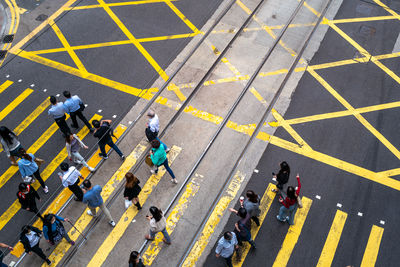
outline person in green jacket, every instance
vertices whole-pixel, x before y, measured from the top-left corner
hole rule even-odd
[[[160,145],[160,141],[156,139],[155,139],[151,141],[152,149],[150,152],[150,156],[153,163],[155,167],[155,170],[151,170],[152,173],[155,174],[158,172],[158,167],[162,165],[163,165],[168,172],[171,176],[172,177],[171,182],[177,184],[177,181],[173,172],[170,168],[168,164],[168,160],[167,157],[166,152],[163,145]]]

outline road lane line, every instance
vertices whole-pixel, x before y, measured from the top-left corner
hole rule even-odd
[[[143,0],[141,1],[135,1],[123,2],[111,3],[107,3],[108,6],[112,7],[119,6],[138,5],[143,4],[158,3],[162,3],[166,0]],[[85,6],[78,6],[66,8],[66,10],[80,10],[85,9],[100,8],[103,6],[99,5],[87,5]],[[173,1],[179,1],[177,0],[170,0]]]
[[[297,210],[295,217],[294,225],[291,225],[289,228],[280,250],[274,262],[273,267],[282,267],[286,266],[289,260],[291,255],[300,235],[303,226],[312,203],[311,199],[302,196],[303,208]]]
[[[318,262],[316,267],[330,267],[334,258],[337,247],[340,240],[341,236],[347,217],[347,213],[340,210],[337,210],[336,214],[326,240]]]
[[[362,261],[360,266],[362,267],[366,267],[375,266],[383,233],[384,232],[384,228],[374,225],[373,226],[370,233],[370,234],[366,248],[363,256]]]
[[[11,112],[28,97],[33,91],[32,89],[28,88],[24,91],[9,104],[0,112],[0,121],[1,121]]]
[[[14,83],[13,82],[13,81],[8,80],[6,81],[2,84],[0,86],[0,93],[1,93],[5,90]]]
[[[130,225],[134,217],[137,215],[138,211],[136,207],[132,206],[125,211],[116,225],[109,234],[98,249],[90,261],[87,266],[91,266],[96,267],[101,266],[107,258],[110,253]],[[166,172],[165,168],[160,168],[157,175],[152,174],[143,187],[141,192],[138,197],[140,202],[142,206],[146,201],[163,176]],[[169,162],[172,163],[177,157],[180,153],[182,149],[176,146],[173,146],[168,154]],[[125,175],[126,171],[120,174]]]

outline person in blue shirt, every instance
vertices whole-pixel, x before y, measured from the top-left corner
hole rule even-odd
[[[236,233],[227,231],[228,232],[225,232],[223,237],[219,240],[215,251],[216,253],[216,258],[221,257],[225,259],[226,263],[229,267],[233,267],[232,262],[232,258],[234,251],[238,249],[238,242],[235,234]]]
[[[43,180],[40,175],[39,167],[35,161],[35,156],[31,153],[28,154],[23,148],[19,148],[19,154],[20,154],[22,158],[18,162],[19,171],[20,171],[22,177],[27,183],[31,183],[33,178],[32,176],[33,176],[38,180],[42,187],[45,194],[49,192],[48,188]]]
[[[58,126],[64,137],[70,136],[71,132],[71,131],[66,122],[66,117],[65,113],[66,111],[62,102],[58,102],[55,96],[50,96],[50,102],[52,106],[48,111],[48,115],[52,116]]]
[[[113,227],[116,225],[108,209],[105,205],[103,199],[101,195],[102,189],[99,185],[92,186],[91,182],[89,180],[85,180],[83,183],[84,187],[83,191],[84,193],[83,200],[82,202],[88,205],[89,210],[87,212],[88,215],[92,216],[96,216],[96,208],[99,207],[104,213],[109,220],[109,224]]]
[[[44,218],[43,233],[46,240],[52,245],[59,242],[63,238],[65,238],[67,242],[71,244],[71,245],[75,245],[75,242],[71,240],[66,231],[62,222],[65,221],[69,222],[71,221],[67,218],[63,218],[59,216],[52,214],[48,214],[44,216]]]
[[[63,94],[66,98],[64,105],[66,112],[70,114],[72,122],[71,127],[74,128],[79,128],[78,123],[76,117],[78,116],[87,127],[89,128],[90,132],[93,132],[94,130],[82,112],[84,107],[82,100],[76,95],[75,95],[71,97],[71,93],[68,91],[64,91]]]

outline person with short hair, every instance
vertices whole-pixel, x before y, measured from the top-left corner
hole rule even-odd
[[[155,139],[151,141],[152,149],[150,152],[150,156],[155,169],[151,169],[151,172],[155,174],[158,172],[158,167],[162,165],[163,165],[168,172],[171,176],[172,177],[171,182],[175,183],[176,184],[178,183],[174,174],[170,167],[169,168],[168,160],[166,152],[164,148],[161,144],[159,140]]]
[[[146,217],[149,221],[150,226],[150,230],[148,235],[145,235],[145,238],[150,241],[154,240],[155,236],[158,232],[162,232],[163,236],[164,236],[163,241],[165,243],[169,245],[171,244],[171,239],[166,229],[166,227],[167,223],[162,211],[153,205],[149,210],[151,214],[152,215],[146,215]]]
[[[148,121],[146,124],[145,134],[149,142],[157,138],[159,131],[159,120],[158,116],[153,109],[150,109],[147,113]]]
[[[216,252],[216,257],[223,257],[226,263],[229,267],[233,267],[232,262],[232,258],[234,251],[238,249],[238,242],[235,234],[236,233],[227,231],[223,235],[218,242],[215,252]]]
[[[65,137],[72,133],[66,122],[66,114],[65,116],[66,111],[62,102],[58,102],[56,97],[54,96],[50,96],[49,100],[52,105],[50,109],[48,111],[48,115],[52,116],[58,126],[64,137]]]
[[[18,166],[15,157],[20,157],[19,153],[19,149],[22,148],[21,144],[18,139],[15,133],[10,130],[6,127],[1,125],[0,130],[0,141],[2,145],[3,149],[6,153],[11,162],[11,165],[16,166]]]
[[[129,172],[125,174],[126,181],[124,193],[125,203],[125,209],[129,208],[132,204],[132,201],[139,211],[142,208],[139,202],[138,196],[141,191],[141,187],[139,186],[140,180],[130,172]]]
[[[79,152],[80,148],[83,148],[88,149],[88,148],[81,140],[76,134],[71,134],[66,137],[66,148],[68,153],[68,157],[71,161],[74,160],[74,162],[78,164],[82,164],[90,170],[88,171],[94,172],[95,170],[94,168],[90,167],[83,157]]]
[[[108,145],[115,150],[122,160],[126,160],[124,155],[118,147],[113,141],[111,136],[112,136],[111,120],[103,120],[99,122],[98,120],[93,120],[92,123],[94,128],[95,128],[93,136],[98,138],[99,139],[98,143],[101,153],[99,153],[99,156],[104,158],[102,159],[108,159],[107,152],[106,154],[105,148],[106,143]]]
[[[40,202],[40,197],[36,190],[32,186],[25,183],[20,183],[19,186],[19,190],[17,193],[17,197],[21,205],[21,208],[34,213],[40,218],[43,220],[43,218],[40,213],[37,207],[35,199],[38,199]]]
[[[41,236],[42,232],[38,228],[28,225],[26,225],[22,227],[20,236],[20,240],[24,247],[26,253],[30,255],[32,255],[32,251],[36,254],[41,258],[50,266],[51,262],[48,258],[43,252],[43,251],[39,246]]]
[[[144,267],[144,265],[140,257],[140,253],[136,251],[132,251],[129,258],[129,267]]]
[[[70,220],[68,218],[64,218],[53,214],[48,214],[44,216],[43,233],[46,240],[52,245],[56,244],[64,238],[66,239],[66,241],[72,245],[75,245],[75,242],[71,240],[66,231],[62,222],[65,221],[69,222]]]
[[[92,186],[91,182],[89,180],[85,180],[83,183],[84,187],[83,191],[84,193],[83,199],[83,203],[87,204],[89,209],[86,213],[91,216],[96,216],[96,208],[99,207],[103,212],[109,220],[109,224],[113,227],[116,225],[108,209],[105,205],[103,199],[101,195],[102,189],[99,185]]]
[[[60,168],[62,171],[61,175],[58,176],[61,180],[62,184],[64,187],[68,187],[69,189],[75,196],[74,200],[78,201],[82,201],[83,199],[83,192],[80,186],[79,185],[80,178],[83,178],[80,172],[73,166],[69,166],[69,164],[65,162],[64,162],[60,164]]]
[[[28,154],[23,148],[20,148],[19,153],[20,154],[22,158],[18,161],[18,165],[21,175],[25,182],[32,183],[33,176],[38,180],[42,187],[45,194],[49,192],[48,188],[43,180],[40,175],[39,167],[35,161],[35,156],[31,153]]]
[[[94,131],[92,127],[86,118],[82,113],[84,105],[81,99],[77,95],[71,96],[70,92],[66,90],[66,91],[63,92],[64,97],[66,97],[66,99],[64,103],[64,107],[67,113],[69,113],[72,121],[71,127],[76,129],[79,128],[78,123],[76,117],[78,116],[83,123],[87,126],[90,132]]]
[[[252,240],[251,235],[251,226],[250,215],[246,210],[245,208],[241,207],[240,206],[239,210],[236,210],[232,208],[229,208],[229,212],[230,211],[237,214],[240,218],[235,224],[235,229],[234,231],[237,237],[238,243],[241,247],[242,245],[242,241],[246,241],[250,243],[251,247],[256,248],[255,242]]]

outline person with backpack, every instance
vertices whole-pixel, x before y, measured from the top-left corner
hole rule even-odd
[[[79,152],[80,148],[83,148],[88,149],[88,148],[80,139],[76,134],[69,134],[66,138],[66,147],[68,154],[68,156],[69,160],[73,161],[78,164],[82,164],[89,169],[89,171],[93,172],[96,170],[88,165],[88,164]]]
[[[23,245],[26,253],[30,255],[32,255],[32,251],[36,254],[41,258],[50,266],[51,262],[48,258],[43,252],[43,251],[39,246],[42,231],[35,227],[27,225],[26,225],[22,227],[22,228],[20,236],[20,241]]]
[[[158,171],[158,167],[162,165],[163,165],[168,172],[171,176],[172,177],[171,182],[176,184],[178,183],[174,174],[170,167],[169,167],[167,155],[165,149],[165,147],[161,144],[159,140],[155,139],[151,141],[152,149],[150,152],[150,156],[155,169],[151,169],[151,173],[156,174]]]
[[[86,118],[82,113],[85,107],[81,99],[77,95],[71,96],[71,93],[68,91],[64,91],[63,94],[66,99],[64,103],[64,107],[67,113],[69,113],[72,121],[71,127],[76,129],[79,128],[78,123],[76,117],[78,116],[83,123],[87,126],[90,132],[94,131],[92,127]]]
[[[43,220],[43,218],[40,213],[37,207],[35,199],[38,199],[40,202],[40,197],[36,190],[32,186],[25,183],[20,183],[19,186],[19,191],[17,192],[17,196],[19,201],[21,205],[21,208],[34,213],[40,218]]]
[[[68,187],[75,196],[74,200],[76,201],[80,201],[80,203],[83,199],[83,192],[80,186],[79,185],[80,178],[83,178],[80,172],[73,166],[69,167],[68,163],[63,162],[62,164],[61,162],[60,168],[63,172],[58,174],[64,187]]]
[[[251,239],[251,227],[250,214],[248,213],[247,212],[245,208],[242,207],[237,210],[231,208],[228,210],[236,214],[241,218],[235,223],[235,227],[234,231],[236,235],[238,240],[238,243],[241,247],[243,241],[247,241],[254,248],[256,248],[255,242]]]
[[[260,202],[260,198],[255,192],[251,190],[247,190],[246,194],[246,198],[243,203],[243,207],[245,208],[247,212],[250,216],[252,220],[256,223],[257,226],[260,226],[260,223],[258,217],[260,214],[260,207],[259,209]]]
[[[48,214],[44,216],[44,218],[43,233],[46,240],[52,245],[53,245],[59,242],[65,237],[66,241],[72,245],[75,245],[75,242],[71,240],[66,231],[62,222],[65,221],[69,222],[70,220],[67,218],[63,218],[59,216],[52,214]]]
[[[28,154],[23,148],[19,148],[19,154],[21,155],[22,159],[18,161],[18,164],[19,170],[23,179],[25,183],[32,183],[33,179],[32,175],[33,176],[38,180],[42,187],[45,194],[49,192],[48,188],[45,184],[45,183],[41,177],[39,169],[39,167],[35,161],[35,156],[31,153]]]
[[[71,131],[66,122],[66,114],[65,116],[66,111],[62,102],[58,102],[56,97],[54,96],[50,96],[49,100],[52,105],[50,109],[48,111],[48,115],[52,116],[59,128],[62,133],[63,137],[66,137],[71,134]]]
[[[290,168],[286,161],[284,161],[280,163],[280,169],[278,173],[279,174],[272,173],[273,176],[277,181],[278,182],[276,186],[279,189],[272,189],[272,192],[276,192],[277,193],[281,190],[283,190],[283,186],[288,182],[290,173]]]
[[[139,211],[142,208],[139,202],[138,196],[141,191],[141,187],[139,185],[140,182],[137,177],[136,177],[130,172],[129,172],[125,174],[126,181],[124,193],[125,203],[125,208],[127,209],[132,205],[132,201]]]
[[[300,179],[298,173],[296,177],[298,183],[297,190],[292,186],[288,186],[287,190],[287,194],[286,198],[279,197],[279,201],[282,205],[277,216],[277,219],[282,222],[286,222],[285,221],[289,223],[289,225],[293,225],[294,223],[294,218],[296,211],[298,201],[297,198],[298,198],[301,187]]]
[[[218,258],[220,257],[224,258],[224,259],[226,263],[229,267],[233,267],[232,262],[232,258],[234,251],[237,251],[239,247],[238,248],[238,243],[237,238],[235,233],[228,231],[224,233],[223,237],[221,237],[217,244],[216,250],[215,250],[217,259]]]
[[[171,244],[171,240],[166,228],[167,223],[162,211],[153,205],[149,210],[151,214],[152,215],[146,215],[146,218],[149,220],[150,228],[149,234],[145,236],[146,239],[150,241],[154,240],[155,236],[158,232],[162,232],[163,236],[164,236],[163,241],[165,243],[169,245]]]
[[[20,157],[19,153],[19,149],[23,148],[22,147],[15,133],[14,133],[4,126],[0,126],[0,141],[2,145],[3,149],[6,153],[11,162],[11,165],[16,166],[18,166],[15,157]]]
[[[117,145],[115,145],[112,139],[113,133],[111,126],[112,121],[110,120],[102,120],[100,123],[98,120],[94,120],[93,119],[92,124],[95,129],[93,135],[99,139],[98,143],[101,153],[99,153],[99,156],[104,158],[102,159],[109,159],[105,150],[105,145],[107,144],[108,145],[115,150],[122,160],[126,160],[124,155],[120,150]]]
[[[130,255],[128,265],[129,263],[129,267],[144,267],[144,265],[140,257],[140,253],[136,251],[132,251]]]

